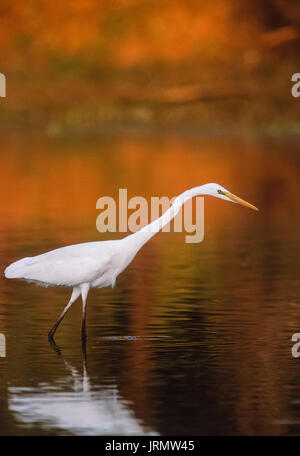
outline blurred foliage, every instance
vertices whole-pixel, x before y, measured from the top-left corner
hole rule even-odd
[[[297,131],[298,101],[290,97],[291,75],[299,70],[300,18],[300,3],[296,0],[213,0],[209,2],[194,0],[114,0],[70,0],[58,4],[49,0],[33,0],[26,2],[8,2],[0,0],[0,23],[2,34],[0,42],[1,70],[8,79],[7,99],[0,106],[0,114],[3,128],[11,124],[23,126],[33,125],[45,127],[47,132],[56,133],[66,129],[97,131],[104,122],[119,122],[130,121],[145,124],[181,124],[226,129],[228,125],[237,129],[267,128],[273,132],[284,130]]]

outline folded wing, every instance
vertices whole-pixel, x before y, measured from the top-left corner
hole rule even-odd
[[[110,269],[111,263],[110,256],[102,252],[95,251],[88,246],[85,248],[80,244],[51,251],[51,252],[33,257],[27,257],[13,263],[5,269],[5,276],[8,278],[17,278],[40,284],[46,286],[75,286],[82,283],[92,282],[103,275]]]

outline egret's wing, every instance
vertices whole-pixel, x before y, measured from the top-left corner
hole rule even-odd
[[[66,260],[59,260],[29,268],[27,277],[24,279],[36,280],[54,285],[73,286],[82,283],[91,282],[100,277],[108,271],[110,267],[110,263],[107,259],[101,260],[88,257],[85,258],[81,257],[77,259],[73,259],[71,263]]]
[[[110,269],[111,265],[111,256],[106,252],[93,249],[89,246],[85,248],[81,246],[72,246],[56,250],[40,255],[33,257],[25,258],[14,263],[5,270],[6,277],[11,278],[19,278],[40,283],[45,285],[68,286],[74,286],[81,283],[90,282],[100,277]]]

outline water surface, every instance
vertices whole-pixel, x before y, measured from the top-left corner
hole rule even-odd
[[[46,335],[70,297],[71,290],[64,288],[45,288],[1,277],[0,294],[0,332],[6,336],[6,357],[0,358],[0,435],[68,435],[149,434],[153,435],[262,434],[300,434],[300,397],[299,388],[300,360],[291,357],[292,335],[300,331],[299,281],[299,142],[292,140],[254,140],[175,137],[136,137],[123,135],[116,137],[75,138],[7,137],[1,139],[2,156],[0,190],[1,225],[0,230],[0,264],[2,272],[11,261],[72,243],[120,237],[125,234],[99,234],[96,229],[96,200],[103,195],[117,197],[119,188],[128,188],[128,196],[175,196],[190,187],[208,182],[217,182],[259,207],[259,213],[209,197],[205,202],[205,238],[201,244],[186,244],[181,233],[160,233],[148,243],[118,280],[115,289],[91,290],[88,301],[86,352],[81,350],[80,335],[81,303],[76,302],[57,331],[56,346],[50,346]]]

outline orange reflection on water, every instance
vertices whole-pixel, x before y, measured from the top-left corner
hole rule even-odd
[[[121,342],[117,355],[115,345],[93,348],[91,378],[114,375],[119,383],[119,390],[139,419],[161,432],[152,415],[165,415],[163,429],[172,433],[173,405],[184,414],[187,406],[192,410],[189,425],[194,433],[209,432],[206,409],[218,424],[219,410],[231,417],[224,424],[232,431],[247,434],[287,432],[287,426],[278,427],[277,421],[290,416],[290,409],[288,388],[293,387],[297,372],[289,356],[289,336],[296,331],[300,320],[295,305],[299,291],[297,243],[299,214],[296,202],[299,191],[298,158],[293,144],[268,141],[164,137],[157,138],[124,136],[73,140],[35,137],[2,139],[2,150],[7,151],[2,160],[2,179],[0,183],[1,227],[1,267],[22,256],[37,254],[55,247],[82,241],[108,239],[110,234],[102,235],[96,231],[96,200],[103,195],[118,197],[118,188],[128,188],[128,196],[174,196],[190,187],[212,181],[217,182],[259,207],[259,213],[211,198],[205,200],[205,238],[202,244],[184,244],[184,234],[161,233],[145,246],[119,280],[115,289],[93,290],[89,295],[88,334],[92,341],[103,335],[115,334],[140,336],[139,341]],[[12,361],[12,372],[18,371],[25,382],[29,375],[26,369],[26,350],[46,333],[62,308],[69,292],[55,289],[43,289],[2,279],[0,293],[1,323],[26,342],[14,346],[16,362]],[[57,334],[57,338],[65,347],[72,347],[79,334],[80,320],[79,306],[74,306]],[[47,355],[35,356],[41,374],[48,376]],[[211,412],[210,403],[196,408],[197,401],[201,404],[206,391],[215,395]],[[159,409],[166,400],[169,408]],[[117,357],[118,363],[110,359],[111,355]],[[230,428],[230,419],[234,421],[234,428]],[[290,151],[288,155],[283,154],[287,147]]]
[[[128,197],[138,195],[148,197],[165,195],[170,197],[177,195],[188,188],[208,182],[217,182],[258,206],[271,217],[280,218],[287,214],[296,215],[295,195],[298,189],[297,156],[288,161],[280,154],[280,147],[275,148],[252,142],[217,140],[181,140],[176,138],[138,139],[126,138],[90,140],[86,142],[82,140],[71,143],[57,140],[47,141],[40,138],[33,138],[20,141],[14,138],[2,139],[1,148],[6,152],[2,156],[2,178],[0,184],[0,204],[2,216],[2,225],[8,228],[29,226],[39,220],[48,221],[59,226],[72,224],[74,226],[86,218],[92,221],[97,215],[95,205],[98,198],[104,195],[110,195],[117,198],[119,188],[128,188]],[[211,223],[219,224],[219,220],[241,220],[245,217],[253,217],[243,208],[230,207],[219,201],[207,201],[205,209]]]

